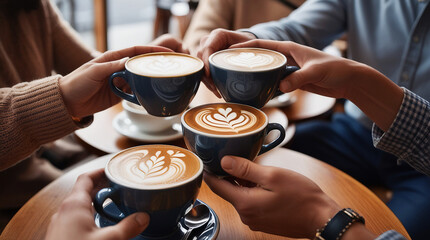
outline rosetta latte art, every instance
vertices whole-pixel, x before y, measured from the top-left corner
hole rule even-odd
[[[165,151],[161,150],[156,151],[151,157],[148,150],[143,150],[132,154],[131,156],[127,156],[126,160],[121,165],[123,176],[127,176],[128,180],[136,183],[149,185],[169,183],[174,182],[181,178],[185,174],[186,166],[184,162],[181,158],[185,158],[185,154],[179,151],[169,150]]]
[[[230,64],[233,65],[241,67],[249,68],[251,69],[261,67],[268,66],[273,63],[274,59],[273,57],[267,54],[262,53],[246,52],[240,52],[238,55],[236,51],[231,53],[225,54],[224,59],[225,62]]]
[[[201,110],[196,116],[195,122],[202,127],[215,132],[225,133],[232,132],[239,133],[247,131],[255,125],[257,121],[257,117],[250,112],[243,110],[235,111],[234,112],[232,108],[229,107],[225,108],[209,108]]]

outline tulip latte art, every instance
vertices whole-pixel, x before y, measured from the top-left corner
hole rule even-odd
[[[203,63],[198,59],[196,59],[190,56],[178,54],[160,53],[155,53],[153,54],[145,54],[145,55],[130,59],[127,63],[128,70],[136,74],[145,76],[160,77],[171,77],[187,75],[199,71],[203,67]]]
[[[166,186],[185,181],[196,175],[199,171],[200,165],[198,158],[191,153],[179,147],[164,145],[148,145],[124,151],[115,156],[108,164],[108,171],[110,175],[118,181],[126,185],[139,186]]]
[[[245,133],[252,132],[263,127],[267,124],[267,118],[262,112],[249,106],[237,104],[220,103],[218,104],[210,104],[196,107],[186,112],[184,116],[185,123],[192,128],[199,131],[212,134],[227,135],[235,135]]]
[[[220,67],[232,70],[241,71],[259,71],[271,69],[276,68],[286,63],[286,58],[282,54],[272,51],[264,49],[248,48],[243,49],[237,48],[239,49],[229,49],[218,52],[211,57],[211,62]]]

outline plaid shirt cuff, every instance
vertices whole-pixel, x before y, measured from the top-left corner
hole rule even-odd
[[[406,240],[406,238],[404,236],[393,230],[388,230],[390,231],[385,232],[376,238],[375,240]]]
[[[407,89],[403,88],[404,94],[403,102],[395,119],[386,133],[374,124],[372,131],[372,136],[375,147],[395,155],[402,161],[406,161],[417,170],[430,176],[430,150],[429,146],[430,136],[430,107],[429,102],[420,97]]]

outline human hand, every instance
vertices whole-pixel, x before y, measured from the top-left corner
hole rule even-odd
[[[130,215],[114,226],[99,228],[95,225],[93,211],[92,200],[97,191],[107,184],[103,169],[100,169],[95,171],[81,175],[77,180],[70,195],[64,200],[57,213],[53,215],[47,231],[46,240],[68,239],[73,240],[77,239],[88,240],[130,239],[136,236],[146,228],[149,222],[149,216],[145,213],[137,213]]]
[[[108,79],[113,73],[124,69],[125,63],[128,57],[151,52],[172,52],[168,48],[156,46],[137,46],[115,51],[109,51],[86,63],[77,69],[59,80],[59,87],[64,101],[70,114],[74,117],[80,118],[91,115],[112,106],[120,101],[120,98],[113,93],[110,88],[108,83]]]
[[[197,52],[197,56],[204,61],[205,67],[205,76],[203,81],[207,88],[213,92],[216,96],[220,98],[221,96],[218,92],[210,76],[209,63],[209,56],[214,52],[228,48],[230,45],[251,40],[257,38],[251,33],[247,32],[243,32],[233,31],[222,29],[217,29],[212,31],[209,35],[202,38]]]
[[[224,170],[231,175],[240,179],[249,181],[257,184],[257,187],[250,188],[242,186],[234,185],[230,182],[205,173],[204,179],[210,188],[217,194],[232,204],[239,214],[243,223],[247,225],[253,230],[259,231],[296,238],[305,238],[314,239],[316,230],[324,226],[328,219],[335,215],[341,208],[330,198],[313,182],[304,176],[293,171],[274,167],[262,166],[243,158],[227,156],[222,159],[221,164]]]
[[[248,42],[236,44],[230,47],[233,48],[252,47],[263,48],[274,50],[284,54],[288,59],[288,64],[299,66],[301,69],[291,74],[283,80],[281,82],[279,87],[282,92],[289,92],[296,89],[300,89],[330,97],[339,98],[347,98],[354,87],[355,82],[354,80],[363,76],[362,73],[371,71],[374,72],[374,70],[363,64],[350,60],[330,55],[318,50],[291,42],[286,42],[266,40],[253,40]]]
[[[190,54],[189,50],[185,48],[184,47],[181,40],[178,39],[170,34],[164,34],[160,36],[152,41],[149,45],[162,46],[170,49],[176,52],[188,54]]]

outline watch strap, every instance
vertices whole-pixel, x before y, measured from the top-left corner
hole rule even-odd
[[[317,229],[316,240],[337,240],[341,239],[342,235],[346,232],[353,223],[357,222],[365,224],[365,219],[353,210],[349,208],[345,208],[340,211],[332,218],[328,221],[324,227],[318,230]]]

